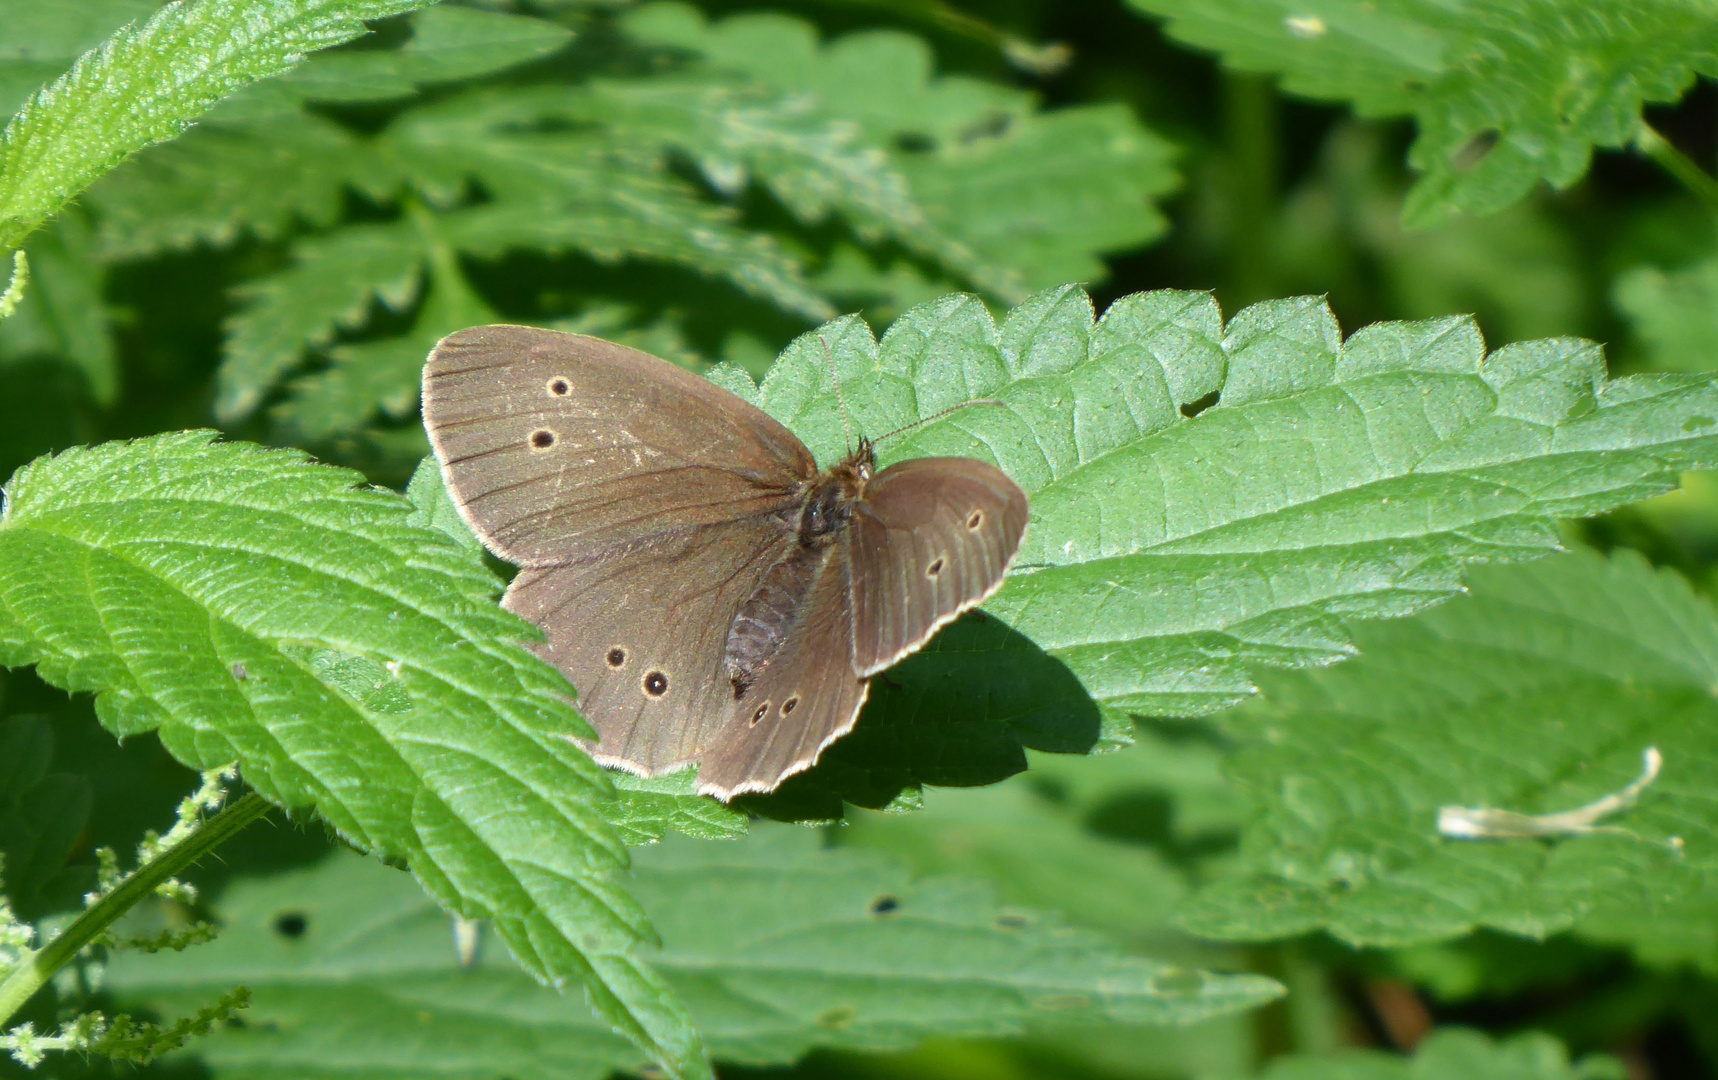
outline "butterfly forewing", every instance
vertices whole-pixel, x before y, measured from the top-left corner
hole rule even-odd
[[[787,429],[748,403],[704,379],[645,353],[598,339],[523,326],[488,326],[457,332],[437,344],[424,369],[424,420],[457,506],[485,543],[501,557],[524,566],[562,562],[586,548],[600,549],[663,531],[753,519],[781,506],[817,469],[809,451]]]
[[[445,338],[430,355],[424,374],[424,419],[456,506],[491,551],[524,567],[509,588],[503,604],[545,629],[545,654],[580,692],[580,709],[599,733],[598,760],[649,775],[693,761],[733,710],[733,691],[722,665],[723,640],[732,617],[765,571],[793,545],[798,491],[816,472],[814,460],[797,438],[761,411],[713,384],[647,354],[601,340],[527,327],[488,325]]]
[[[854,668],[860,675],[875,675],[925,643],[935,630],[992,593],[1000,584],[1024,532],[1029,511],[1026,495],[1005,475],[985,462],[964,458],[923,458],[896,463],[872,478],[850,524]]]

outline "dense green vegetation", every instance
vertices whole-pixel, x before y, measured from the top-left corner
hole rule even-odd
[[[781,1075],[912,1078],[1676,1078],[1718,1075],[1718,485],[1718,201],[1718,15],[1694,0],[1279,5],[1271,0],[1026,0],[954,6],[935,0],[447,0],[0,0],[0,255],[14,270],[0,314],[0,975],[0,1075],[521,1078]],[[503,319],[603,334],[704,372],[784,421],[826,462],[845,445],[832,366],[857,430],[873,435],[932,418],[880,448],[885,460],[953,452],[997,462],[1033,500],[1027,540],[1005,587],[876,684],[856,732],[776,793],[724,805],[694,795],[688,774],[650,781],[605,773],[564,736],[586,730],[561,676],[519,646],[533,631],[494,604],[507,569],[479,549],[426,460],[417,382],[427,348],[450,330]],[[973,395],[1003,404],[935,418]]]

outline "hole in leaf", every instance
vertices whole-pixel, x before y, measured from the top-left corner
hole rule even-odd
[[[1182,404],[1179,410],[1183,416],[1190,419],[1197,416],[1217,403],[1220,397],[1220,391],[1215,390],[1191,402]]]

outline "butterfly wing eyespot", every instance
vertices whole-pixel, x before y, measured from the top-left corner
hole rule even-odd
[[[606,665],[613,669],[620,669],[625,665],[627,654],[624,648],[616,646],[609,649],[605,656]]]
[[[750,718],[749,725],[755,727],[768,712],[770,707],[770,702],[766,701],[757,706]]]
[[[944,566],[945,560],[940,556],[926,568],[926,576],[933,579],[939,576]]]
[[[976,532],[982,526],[984,518],[983,512],[975,509],[967,519],[966,524],[967,530]]]
[[[661,698],[666,694],[669,688],[669,681],[666,675],[660,670],[652,670],[645,675],[641,683],[644,693],[653,698]]]
[[[559,397],[566,396],[571,392],[571,383],[565,377],[556,377],[549,380],[546,385],[547,390],[550,395]]]
[[[792,713],[799,703],[800,698],[796,695],[788,698],[783,704],[781,708],[782,715],[785,716]]]
[[[541,451],[552,448],[557,442],[556,432],[546,428],[540,428],[531,432],[529,439],[529,444],[533,450]]]

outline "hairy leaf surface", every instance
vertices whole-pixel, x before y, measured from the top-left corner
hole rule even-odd
[[[1038,295],[997,324],[974,298],[948,297],[908,312],[878,342],[859,319],[842,319],[796,341],[755,391],[735,369],[720,377],[795,429],[825,463],[844,453],[843,421],[829,385],[832,356],[857,431],[877,436],[981,396],[1004,404],[964,408],[881,444],[882,459],[953,453],[994,460],[1031,495],[1032,519],[1010,580],[984,607],[989,621],[958,624],[876,686],[866,724],[828,754],[856,802],[870,806],[904,779],[891,763],[908,756],[936,764],[925,783],[981,783],[1022,767],[1019,745],[1076,752],[1126,733],[1128,715],[1201,715],[1251,695],[1250,670],[1325,664],[1353,653],[1347,619],[1399,617],[1456,593],[1468,562],[1533,559],[1557,548],[1556,518],[1596,513],[1673,487],[1679,470],[1713,465],[1718,449],[1718,388],[1706,377],[1653,375],[1606,381],[1598,346],[1569,338],[1516,344],[1488,353],[1473,323],[1462,318],[1370,326],[1344,340],[1326,305],[1313,297],[1260,303],[1225,321],[1208,295],[1165,291],[1124,297],[1096,322],[1086,294],[1070,286]],[[931,725],[924,716],[954,716],[963,722]]]
[[[102,724],[119,736],[154,730],[176,758],[198,769],[239,761],[246,781],[280,806],[311,807],[356,847],[408,863],[420,883],[447,909],[491,920],[528,971],[555,984],[583,981],[599,1013],[676,1072],[700,1072],[699,1042],[674,997],[631,948],[651,932],[641,910],[614,876],[627,863],[624,848],[603,815],[610,791],[601,771],[566,738],[588,732],[568,700],[564,680],[517,644],[530,630],[493,604],[494,578],[446,532],[414,523],[412,505],[393,493],[359,487],[353,472],[308,464],[302,454],[211,442],[210,433],[190,432],[67,452],[20,469],[9,484],[0,532],[0,662],[35,665],[44,679],[72,692],[95,692]]]

